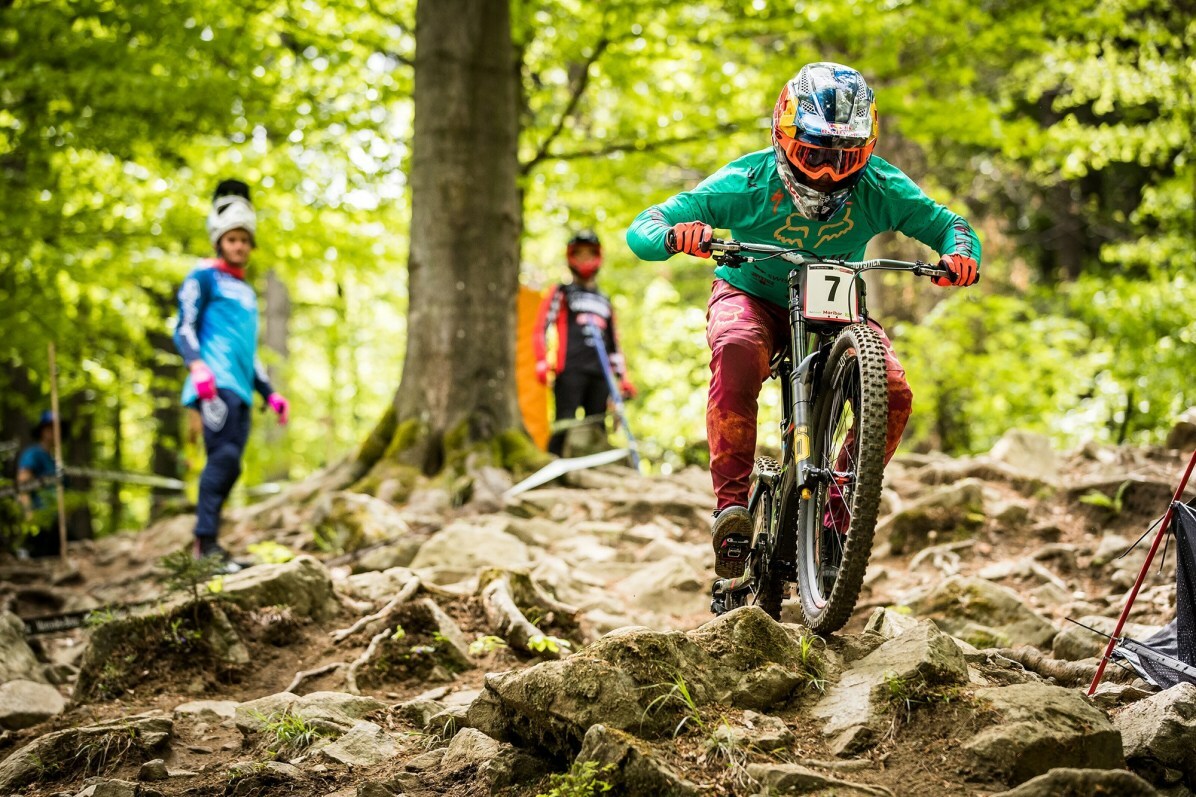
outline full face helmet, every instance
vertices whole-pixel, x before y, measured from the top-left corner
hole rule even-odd
[[[256,214],[248,199],[236,194],[229,194],[215,199],[207,220],[207,230],[211,244],[219,253],[219,241],[227,233],[235,229],[242,229],[249,233],[251,241],[255,239],[256,227]]]
[[[815,221],[826,221],[838,212],[861,177],[875,147],[878,127],[874,94],[857,70],[830,61],[805,65],[783,88],[774,108],[772,138],[777,170],[785,188],[802,216]]]
[[[567,244],[567,260],[570,270],[582,280],[590,280],[596,275],[602,264],[602,252],[600,240],[592,230],[584,230],[574,234]]]
[[[211,210],[207,220],[207,229],[211,243],[219,255],[219,241],[223,235],[235,229],[242,229],[249,233],[251,241],[255,238],[256,226],[256,215],[252,204],[249,186],[238,178],[222,179],[214,191]]]

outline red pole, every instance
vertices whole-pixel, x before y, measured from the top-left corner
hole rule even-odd
[[[1121,613],[1087,693],[1091,697],[1098,687],[1119,637],[1128,618],[1130,611],[1155,555],[1169,528],[1175,503],[1179,501],[1187,485],[1196,463],[1196,452],[1195,450],[1186,470],[1160,525],[1141,570],[1130,592],[1124,608]]]

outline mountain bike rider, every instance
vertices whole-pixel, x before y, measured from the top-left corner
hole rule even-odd
[[[737,158],[696,186],[640,213],[626,232],[630,248],[643,260],[662,261],[679,252],[709,259],[712,227],[729,230],[736,241],[794,247],[823,257],[862,260],[868,242],[879,233],[897,230],[935,249],[952,277],[933,278],[937,285],[967,286],[977,282],[981,251],[977,236],[966,220],[928,198],[905,173],[872,153],[877,139],[877,115],[873,92],[858,71],[834,62],[806,64],[783,88],[773,110],[772,147]],[[787,276],[792,266],[781,259],[745,263],[741,268],[717,267],[708,308],[707,339],[712,351],[707,423],[713,485],[717,499],[712,537],[719,577],[741,576],[752,523],[746,508],[755,451],[759,391],[770,374],[770,359],[789,342]],[[889,408],[885,462],[897,448],[911,410],[913,396],[904,371],[879,323],[869,320],[885,344]],[[847,528],[831,516],[848,514],[841,497],[830,502],[826,527]]]
[[[573,235],[566,246],[566,260],[572,276],[571,282],[555,285],[540,305],[533,336],[537,379],[547,385],[549,373],[555,373],[554,390],[557,423],[573,420],[580,407],[588,418],[605,414],[610,391],[587,324],[591,322],[601,331],[614,375],[619,379],[622,398],[631,399],[637,391],[628,376],[616,333],[614,312],[609,298],[598,289],[596,279],[602,264],[601,242],[593,231],[583,230]],[[549,440],[548,451],[559,456],[563,455],[567,429],[558,429]],[[555,364],[550,367],[547,358],[547,330],[556,327],[557,353]]]
[[[188,275],[178,293],[179,314],[173,339],[189,370],[182,393],[182,404],[200,409],[207,460],[200,480],[195,531],[195,557],[217,557],[229,573],[241,568],[217,542],[222,506],[241,472],[241,461],[249,433],[254,390],[261,394],[283,425],[289,418],[289,402],[274,390],[257,355],[258,309],[256,293],[245,279],[245,269],[255,244],[256,214],[249,200],[248,185],[229,179],[218,186],[206,227],[217,258],[204,260]]]

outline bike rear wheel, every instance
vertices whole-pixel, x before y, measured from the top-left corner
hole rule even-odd
[[[829,477],[818,479],[809,498],[802,501],[797,532],[798,601],[803,624],[818,634],[831,633],[843,627],[849,619],[859,595],[871,550],[882,487],[888,408],[885,350],[880,336],[866,325],[858,324],[845,328],[835,340],[824,368],[822,382],[811,413],[811,464]]]
[[[771,565],[776,545],[773,517],[776,507],[776,487],[780,473],[779,463],[768,457],[759,457],[756,462],[757,478],[762,480],[761,487],[762,491],[753,510],[753,541],[751,569],[755,584],[752,602],[760,607],[772,618],[779,621],[786,584]]]

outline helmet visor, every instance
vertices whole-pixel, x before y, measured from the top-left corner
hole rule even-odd
[[[817,147],[794,138],[782,143],[782,148],[788,161],[807,178],[812,181],[828,178],[833,181],[842,180],[856,173],[865,166],[875,146],[875,139],[860,147],[847,148]]]

